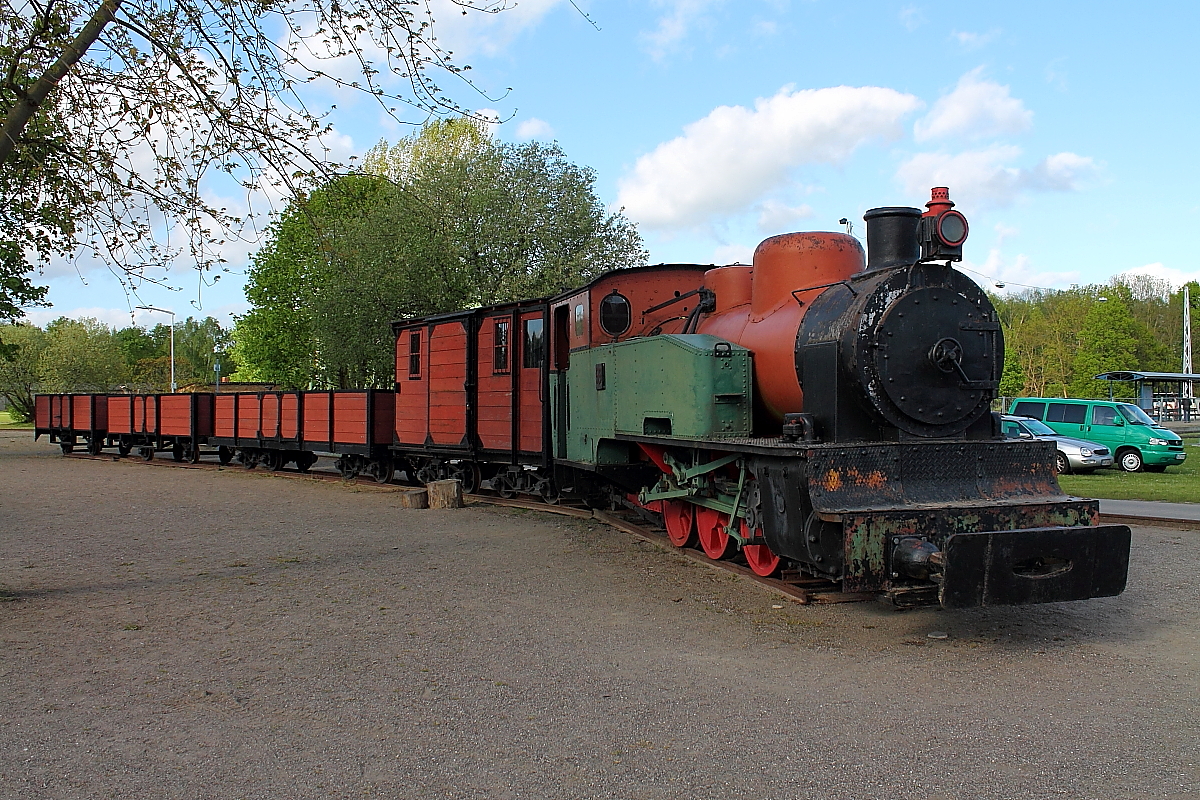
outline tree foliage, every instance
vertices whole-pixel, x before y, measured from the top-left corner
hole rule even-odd
[[[422,116],[461,110],[439,81],[465,81],[463,71],[435,41],[430,5],[409,0],[312,0],[302,3],[191,0],[0,0],[0,319],[17,319],[20,306],[41,300],[45,293],[27,278],[30,267],[84,248],[124,279],[145,279],[144,266],[169,264],[182,252],[203,271],[221,263],[220,246],[246,221],[213,198],[209,176],[229,175],[228,188],[256,192],[270,183],[286,194],[341,169],[330,162],[323,138],[330,130],[327,111],[309,104],[319,91],[357,91],[375,99],[399,119],[408,108]],[[447,0],[462,13],[504,11],[504,0]]]
[[[1000,393],[1005,396],[1045,396],[1108,397],[1109,382],[1093,380],[1095,375],[1108,371],[1127,370],[1178,372],[1182,365],[1182,289],[1174,290],[1166,282],[1144,275],[1119,275],[1108,284],[1077,287],[1063,291],[1031,291],[1007,297],[993,297],[1005,330],[1006,358]],[[1193,342],[1200,326],[1200,301],[1195,283],[1191,287]],[[1132,385],[1116,383],[1111,387],[1117,395],[1131,396]]]
[[[0,335],[13,346],[13,357],[0,360],[0,394],[7,398],[15,419],[29,419],[33,412],[33,396],[40,392],[168,392],[170,383],[170,325],[159,325],[150,330],[132,326],[117,331],[92,318],[75,319],[59,318],[43,328],[27,324],[0,325]],[[234,371],[229,356],[230,334],[212,317],[199,320],[190,317],[175,326],[175,361],[177,382],[184,391],[191,387],[206,388],[214,378],[213,363],[221,358],[224,373]]]
[[[643,263],[647,255],[635,227],[620,213],[608,214],[594,193],[595,173],[571,163],[557,145],[496,143],[472,119],[438,120],[393,146],[381,141],[364,159],[364,174],[337,179],[289,208],[272,227],[270,243],[255,255],[246,292],[253,309],[237,322],[236,351],[244,368],[238,378],[270,381],[289,387],[313,385],[343,387],[390,385],[394,379],[392,320],[556,293],[608,270]]]

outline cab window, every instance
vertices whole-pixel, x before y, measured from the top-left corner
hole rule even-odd
[[[1092,416],[1092,424],[1096,425],[1115,426],[1119,424],[1117,420],[1117,412],[1114,407],[1098,405],[1093,407]]]

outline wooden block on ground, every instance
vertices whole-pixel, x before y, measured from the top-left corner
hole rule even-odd
[[[429,507],[428,495],[426,489],[412,489],[399,492],[399,501],[400,507],[405,508],[424,509]]]
[[[433,509],[448,508],[463,508],[462,483],[457,479],[451,479],[429,482],[426,487],[428,494],[428,507]]]

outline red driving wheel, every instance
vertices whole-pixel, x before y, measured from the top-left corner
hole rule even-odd
[[[744,545],[742,551],[751,570],[756,574],[763,577],[771,577],[779,568],[781,561],[780,557],[774,554],[768,546],[764,545]],[[761,537],[762,533],[761,527],[750,531],[747,526],[745,520],[740,520],[740,534],[745,539]]]
[[[694,545],[696,541],[695,522],[695,506],[685,501],[671,500],[662,502],[662,513],[669,540],[675,547],[685,547]]]
[[[714,560],[720,560],[730,557],[736,549],[735,543],[727,533],[725,529],[729,522],[729,516],[723,512],[701,507],[696,511],[696,523],[698,535],[702,549],[708,557]]]

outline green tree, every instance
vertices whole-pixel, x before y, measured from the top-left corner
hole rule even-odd
[[[46,332],[33,324],[0,325],[0,337],[11,347],[11,355],[7,358],[0,358],[0,394],[8,400],[10,413],[15,421],[24,422],[31,420],[34,412],[34,395],[42,390],[42,354],[48,343]]]
[[[382,141],[364,158],[364,175],[342,178],[313,193],[304,203],[293,204],[272,229],[272,240],[255,257],[246,291],[253,309],[239,320],[234,333],[243,379],[265,379],[287,386],[318,385],[340,387],[390,385],[394,377],[392,320],[556,293],[608,270],[643,263],[647,255],[635,227],[620,213],[608,214],[594,193],[595,174],[570,162],[557,145],[495,143],[483,127],[468,119],[438,120],[393,147]]]
[[[1133,317],[1123,299],[1116,292],[1104,302],[1097,302],[1087,311],[1079,335],[1079,346],[1074,358],[1072,378],[1068,387],[1071,396],[1087,398],[1107,396],[1108,382],[1095,380],[1094,375],[1109,371],[1135,369],[1140,339],[1144,330]]]
[[[115,389],[129,381],[130,372],[113,330],[95,319],[85,318],[78,320],[60,318],[46,325],[47,344],[40,354],[39,364],[43,392],[102,392]]]

